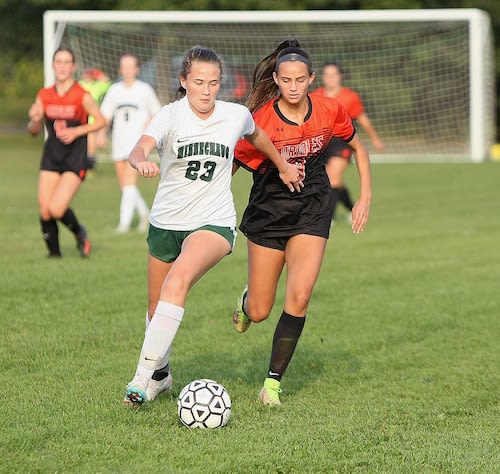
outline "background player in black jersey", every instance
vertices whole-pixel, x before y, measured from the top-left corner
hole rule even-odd
[[[85,228],[79,222],[70,204],[86,175],[88,167],[87,150],[87,135],[104,127],[105,119],[90,94],[77,83],[73,76],[76,70],[74,53],[69,48],[58,48],[53,56],[54,85],[40,89],[29,111],[28,131],[33,135],[39,134],[44,126],[47,132],[47,138],[44,144],[38,182],[38,199],[41,229],[50,257],[61,257],[59,242],[59,233],[57,221],[61,221],[75,235],[77,246],[82,257],[88,257],[91,251],[91,244]],[[94,116],[94,122],[88,123],[88,115]]]
[[[261,322],[268,317],[274,304],[278,281],[285,264],[287,272],[284,308],[274,333],[269,369],[258,398],[266,405],[280,405],[280,381],[290,361],[303,328],[311,294],[319,273],[328,237],[333,209],[330,183],[325,168],[327,146],[332,138],[338,137],[348,142],[354,151],[360,180],[360,195],[352,210],[352,229],[354,233],[362,232],[368,220],[371,197],[371,176],[368,152],[355,133],[351,120],[345,108],[333,99],[308,96],[308,88],[315,78],[309,55],[293,40],[284,42],[256,66],[248,106],[253,113],[256,124],[265,130],[282,156],[292,163],[303,162],[305,166],[304,186],[301,193],[290,193],[280,182],[276,170],[269,161],[249,144],[240,141],[235,151],[236,162],[253,171],[253,183],[248,204],[239,227],[247,237],[248,253],[248,283],[233,313],[233,323],[238,332],[246,332],[251,322]]]

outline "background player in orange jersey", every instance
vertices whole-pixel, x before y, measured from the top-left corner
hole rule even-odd
[[[382,151],[384,146],[364,109],[364,105],[358,93],[351,89],[343,85],[343,72],[340,66],[334,62],[330,62],[323,65],[322,76],[322,86],[313,91],[310,95],[318,95],[333,98],[343,105],[351,118],[361,125],[368,135],[374,147],[378,151]],[[340,139],[335,139],[331,141],[328,151],[328,157],[327,170],[332,187],[332,193],[334,202],[333,215],[332,219],[334,219],[337,202],[340,200],[349,212],[349,219],[351,219],[351,213],[353,206],[349,191],[344,182],[343,175],[349,164],[353,150],[346,142]]]
[[[86,230],[79,222],[69,204],[85,178],[89,164],[87,157],[87,134],[105,126],[105,120],[98,106],[87,92],[73,78],[76,68],[73,52],[66,48],[60,48],[53,54],[53,66],[56,84],[40,89],[29,111],[28,131],[33,135],[37,135],[45,125],[47,136],[43,150],[38,183],[38,200],[42,233],[49,252],[49,257],[61,257],[59,243],[57,219],[69,228],[75,236],[78,248],[82,257],[86,257],[90,254],[91,246]],[[94,116],[94,123],[88,123],[88,115]]]

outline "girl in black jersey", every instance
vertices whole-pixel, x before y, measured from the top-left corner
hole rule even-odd
[[[247,102],[256,123],[265,130],[282,156],[292,163],[303,163],[305,167],[304,186],[301,193],[288,193],[277,178],[277,173],[272,164],[249,144],[241,142],[235,151],[236,163],[253,171],[254,182],[240,228],[247,237],[248,253],[248,283],[233,313],[233,323],[238,332],[246,332],[251,322],[259,323],[269,317],[274,303],[278,282],[285,264],[287,268],[286,288],[283,312],[275,330],[269,367],[259,398],[265,405],[279,405],[280,381],[291,359],[302,330],[312,291],[319,273],[328,237],[333,208],[329,181],[325,170],[326,150],[331,138],[338,137],[344,139],[354,150],[360,181],[360,195],[352,210],[352,229],[354,233],[362,232],[368,220],[371,197],[371,177],[368,153],[356,134],[346,110],[334,99],[308,96],[308,88],[315,78],[309,56],[296,41],[286,41],[254,68],[253,87]]]
[[[59,242],[57,221],[62,222],[75,235],[77,246],[82,257],[88,257],[91,251],[91,244],[85,228],[80,224],[74,212],[69,206],[85,177],[88,168],[87,151],[87,135],[105,126],[105,120],[98,106],[87,92],[73,78],[76,68],[75,59],[72,51],[66,48],[60,48],[53,54],[53,66],[55,78],[55,85],[40,89],[29,111],[28,131],[33,135],[37,135],[45,125],[47,136],[42,155],[38,183],[38,199],[41,229],[50,257],[61,257]],[[93,123],[88,123],[88,115],[95,117]]]

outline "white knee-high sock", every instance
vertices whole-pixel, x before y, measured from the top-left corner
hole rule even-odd
[[[133,186],[134,190],[133,189],[134,197],[134,210],[136,210],[140,218],[145,218],[149,213],[149,209],[137,186]]]
[[[157,370],[162,369],[168,364],[170,357],[171,352],[172,350],[172,346],[170,346],[170,347],[166,354],[163,358],[159,360],[157,364],[159,369],[155,369]],[[149,314],[150,313],[146,312],[145,322],[146,328],[146,332],[148,328],[150,323]]]
[[[163,367],[159,365],[163,362],[170,351],[171,346],[183,317],[184,311],[182,307],[160,300],[158,303],[155,313],[147,328],[136,372],[136,377],[146,381],[150,379],[156,369]]]
[[[133,219],[135,208],[135,186],[131,185],[129,186],[124,186],[122,189],[121,201],[120,206],[120,214],[119,227],[123,229],[129,229],[131,225]]]

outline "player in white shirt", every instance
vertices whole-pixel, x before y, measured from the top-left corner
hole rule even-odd
[[[122,193],[120,207],[120,218],[116,233],[124,233],[129,231],[135,212],[139,215],[139,221],[138,230],[145,232],[147,230],[149,209],[137,186],[137,174],[127,161],[129,154],[151,119],[162,107],[153,89],[149,84],[137,79],[140,71],[138,57],[128,53],[121,56],[119,69],[122,80],[110,86],[101,106],[101,111],[108,121],[108,126],[112,124],[112,157],[114,161],[117,176]]]
[[[154,398],[173,384],[168,362],[173,340],[183,317],[188,291],[207,271],[233,250],[236,234],[236,214],[230,187],[235,143],[243,136],[273,161],[283,182],[292,191],[299,192],[302,184],[298,169],[282,159],[266,134],[256,126],[248,109],[241,105],[215,100],[220,89],[222,66],[221,61],[213,50],[196,45],[185,54],[179,79],[180,85],[178,96],[183,98],[166,106],[155,116],[129,156],[129,163],[144,177],[160,176],[160,181],[151,212],[148,239],[148,308],[147,327],[135,376],[127,387],[124,402],[133,406]],[[156,147],[160,155],[160,167],[147,159]]]

